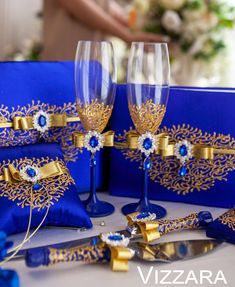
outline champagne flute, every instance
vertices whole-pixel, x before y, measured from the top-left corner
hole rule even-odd
[[[167,44],[161,43],[149,43],[137,42],[132,44],[128,63],[127,78],[128,100],[129,111],[137,132],[139,134],[138,141],[138,148],[144,156],[143,164],[144,174],[144,186],[142,195],[139,202],[126,205],[122,208],[122,212],[126,215],[135,212],[155,213],[158,219],[164,217],[166,214],[166,210],[161,206],[150,203],[148,197],[148,173],[151,168],[151,154],[153,154],[158,147],[158,141],[156,134],[165,114],[169,93],[170,71],[169,57]]]
[[[117,74],[113,48],[112,44],[104,41],[100,42],[96,41],[79,41],[77,48],[75,62],[75,82],[77,105],[78,113],[82,124],[86,132],[84,142],[84,146],[90,153],[90,194],[87,200],[83,202],[86,210],[91,217],[97,217],[106,216],[114,212],[114,206],[107,202],[101,201],[97,198],[96,189],[96,152],[102,148],[104,143],[104,137],[102,133],[106,126],[111,115],[115,98],[117,78]]]

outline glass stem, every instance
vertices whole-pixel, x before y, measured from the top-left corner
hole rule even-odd
[[[91,153],[90,156],[90,200],[94,203],[96,203],[98,199],[97,200],[96,189],[96,155],[95,153]]]
[[[149,170],[151,167],[151,161],[149,156],[147,156],[144,160],[143,164],[144,172],[144,183],[142,196],[140,201],[140,205],[144,207],[147,207],[149,205],[148,194],[148,174]]]

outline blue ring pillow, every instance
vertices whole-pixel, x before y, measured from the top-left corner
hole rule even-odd
[[[49,205],[49,212],[42,226],[67,226],[81,228],[79,227],[91,228],[92,224],[79,198],[78,192],[70,173],[65,164],[62,152],[59,145],[55,143],[39,143],[20,147],[1,147],[0,160],[0,229],[8,235],[26,231],[28,226],[30,210],[30,206],[32,206],[32,217],[31,228],[36,228],[40,223],[46,213],[47,208]],[[36,182],[29,182],[24,176],[28,174],[35,176],[34,170],[28,168],[30,167],[38,168],[41,172],[44,166],[44,172],[46,175],[45,168],[48,165],[51,172],[51,164],[54,165],[56,163],[59,167],[60,173],[52,175],[39,178]],[[9,166],[13,166],[20,173],[19,181],[13,180],[7,181],[3,175],[10,170]]]

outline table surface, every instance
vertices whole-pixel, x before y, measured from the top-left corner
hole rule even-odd
[[[204,256],[188,260],[171,263],[145,263],[138,261],[134,261],[130,262],[128,273],[123,272],[112,272],[107,264],[99,264],[87,265],[76,262],[70,263],[62,263],[56,266],[48,267],[43,267],[36,269],[30,269],[26,267],[23,261],[8,262],[4,267],[14,269],[19,273],[21,283],[21,287],[65,287],[81,286],[92,287],[104,287],[108,286],[115,287],[126,286],[130,287],[149,286],[186,286],[179,283],[185,283],[190,273],[196,277],[186,285],[191,287],[198,286],[212,286],[206,279],[200,285],[200,271],[207,270],[212,273],[211,281],[215,282],[217,273],[221,270],[227,282],[227,286],[219,280],[215,286],[225,286],[234,287],[235,275],[234,269],[235,263],[235,246],[224,243],[214,251]],[[76,239],[95,235],[101,232],[111,231],[124,229],[126,221],[120,210],[123,205],[130,202],[137,201],[134,199],[108,196],[110,195],[100,192],[99,197],[114,204],[116,208],[115,213],[110,216],[93,220],[94,227],[90,230],[84,231],[72,230],[57,228],[40,230],[29,242],[25,244],[25,247],[33,247]],[[216,218],[226,210],[219,208],[212,208],[186,204],[167,202],[157,202],[167,209],[169,219],[185,216],[192,212],[198,212],[203,210],[207,210],[212,212],[214,218]],[[193,239],[206,239],[205,232],[201,231],[182,231],[159,238],[159,242]],[[23,234],[19,234],[9,238],[17,244],[23,239]],[[178,280],[179,284],[170,284],[179,272],[176,270],[183,270],[184,272]],[[168,284],[160,284],[160,280],[166,273],[166,269],[169,274]],[[105,220],[105,226],[100,226],[101,220]],[[87,198],[86,193],[80,197]],[[146,285],[142,280],[147,280]],[[157,284],[156,275],[159,279]],[[195,280],[198,280],[198,285]]]

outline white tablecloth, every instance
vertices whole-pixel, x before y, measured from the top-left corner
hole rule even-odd
[[[210,283],[204,280],[202,285],[196,284],[194,279],[186,285],[180,284],[160,284],[159,281],[162,279],[164,270],[169,270],[171,273],[166,281],[172,282],[178,273],[179,274],[177,270],[184,270],[184,273],[178,281],[185,282],[190,272],[195,274],[197,280],[199,281],[200,277],[200,270],[208,270],[213,273],[211,278],[213,283],[219,270],[223,272],[228,285],[226,285],[220,280],[215,286],[225,286],[234,287],[235,279],[235,246],[225,243],[213,252],[202,257],[185,261],[180,261],[169,264],[144,263],[139,261],[130,262],[129,273],[116,273],[111,271],[109,265],[103,264],[86,265],[79,263],[65,263],[51,267],[43,267],[36,269],[30,269],[26,267],[23,261],[8,262],[4,267],[14,269],[18,272],[21,282],[21,287],[76,287],[80,286],[91,287],[114,287],[127,286],[131,287],[148,286],[207,286],[211,286]],[[121,213],[120,209],[124,204],[135,201],[135,199],[116,197],[112,197],[104,193],[99,195],[99,197],[116,205],[116,210],[113,215],[103,218],[93,219],[94,229],[87,231],[68,230],[56,228],[40,230],[30,242],[26,243],[25,247],[34,247],[46,244],[66,241],[94,235],[107,231],[123,229],[126,223],[125,218]],[[212,208],[178,203],[162,202],[158,202],[168,210],[168,214],[167,218],[173,218],[185,216],[190,213],[205,210],[211,211],[215,219],[226,210],[218,208]],[[162,237],[158,242],[192,239],[201,239],[206,237],[204,231],[183,231]],[[9,238],[17,244],[23,239],[23,233]],[[140,272],[146,281],[149,274],[149,279],[146,284],[143,283]],[[103,227],[98,224],[104,219],[106,225]],[[155,275],[160,276],[157,285]],[[88,195],[82,195],[85,199]],[[141,271],[138,270],[138,266]]]

